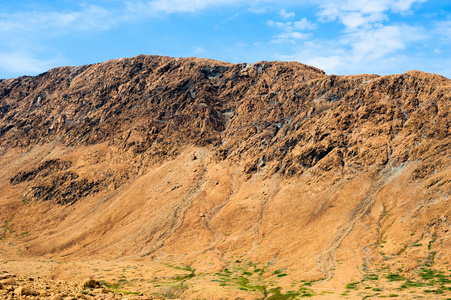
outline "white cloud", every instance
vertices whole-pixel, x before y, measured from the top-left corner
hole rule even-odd
[[[356,74],[364,72],[369,73],[381,72],[385,73],[394,67],[406,66],[406,70],[413,68],[408,66],[413,63],[414,58],[405,56],[400,54],[406,48],[413,43],[427,39],[426,35],[421,27],[416,27],[404,25],[399,25],[385,26],[379,25],[374,28],[370,27],[355,32],[349,33],[334,40],[326,41],[318,40],[306,42],[293,55],[279,55],[278,58],[285,60],[298,60],[322,69],[328,73],[341,74]]]
[[[69,31],[84,31],[96,29],[107,29],[118,22],[113,13],[99,6],[91,5],[84,7],[81,11],[63,12],[42,12],[38,11],[24,12],[9,14],[4,13],[0,14],[0,36],[15,34],[22,34],[40,32],[45,30],[47,34],[56,35]]]
[[[443,21],[439,22],[436,22],[435,27],[434,34],[435,34],[441,38],[441,40],[447,44],[451,43],[451,21]]]
[[[262,7],[259,7],[251,6],[248,10],[253,13],[258,14],[262,14],[266,13],[266,9]]]
[[[152,0],[154,1],[142,2],[127,2],[128,10],[137,14],[155,14],[163,12],[166,13],[193,13],[213,7],[218,7],[230,5],[234,5],[242,3],[242,1],[236,0]]]
[[[205,53],[206,51],[206,49],[202,47],[195,46],[194,48],[193,46],[193,50],[196,55]]]
[[[344,25],[349,29],[355,29],[369,23],[374,23],[372,22],[380,21],[385,18],[383,16],[375,15],[366,16],[363,14],[359,12],[350,12],[346,14],[343,14],[340,19],[343,24]]]
[[[334,55],[330,56],[315,56],[308,58],[303,58],[306,64],[312,65],[325,71],[329,74],[337,74],[342,68],[342,66],[344,62],[343,57],[338,55]]]
[[[363,29],[349,34],[343,37],[340,41],[342,44],[351,46],[353,58],[358,61],[379,59],[397,51],[405,49],[408,43],[426,39],[426,35],[422,33],[422,29],[423,28],[405,25],[400,25],[384,26],[380,25],[372,28]]]
[[[8,14],[4,13],[0,14],[0,43],[2,46],[0,57],[1,61],[1,69],[10,73],[17,74],[36,74],[44,71],[51,67],[57,66],[56,62],[62,63],[61,55],[57,54],[57,50],[51,48],[51,40],[59,37],[71,32],[81,32],[95,30],[106,30],[116,22],[108,11],[100,7],[91,5],[83,7],[81,10],[70,12],[47,12],[33,11]],[[53,53],[54,58],[49,58],[49,53]]]
[[[292,22],[276,22],[272,20],[267,20],[267,25],[272,26],[270,27],[275,27],[280,30],[285,31],[292,31],[296,29],[299,30],[312,30],[317,28],[316,24],[313,23],[309,21],[304,17],[300,21]]]
[[[148,14],[153,15],[159,13],[196,13],[212,8],[238,6],[245,7],[247,6],[249,11],[260,14],[264,13],[275,8],[287,5],[292,7],[313,1],[311,0],[231,0],[170,0],[132,1],[126,1],[128,9],[136,14]],[[287,17],[294,17],[294,13],[281,10],[279,13],[285,12]]]
[[[268,20],[267,23],[268,26],[275,27],[278,29],[283,30],[290,30],[292,27],[292,22],[286,22],[288,23],[280,22],[276,22],[272,20]]]
[[[384,11],[390,10],[397,13],[408,13],[411,6],[416,2],[424,2],[428,0],[278,0],[280,1],[272,0],[167,0],[135,1],[129,0],[125,2],[127,6],[127,10],[136,14],[155,14],[163,12],[166,13],[179,13],[188,12],[192,13],[199,12],[206,9],[228,6],[249,6],[249,11],[256,13],[265,13],[270,5],[283,6],[281,5],[298,6],[307,3],[317,3],[321,8],[320,16],[326,19],[332,19],[339,18],[349,12],[359,12],[366,16],[372,16],[372,18],[377,15],[382,16]],[[295,13],[283,9],[278,12],[282,18],[287,19],[295,17]]]
[[[275,37],[272,42],[290,41],[295,46],[282,50],[289,53],[275,54],[275,59],[290,60],[296,60],[319,67],[329,73],[343,74],[370,73],[380,72],[386,73],[395,67],[399,68],[405,66],[407,70],[417,63],[413,54],[410,58],[407,54],[412,46],[430,39],[431,32],[420,26],[410,26],[406,24],[390,22],[391,14],[409,14],[413,4],[422,2],[426,0],[316,0],[320,8],[318,15],[319,19],[322,23],[341,23],[345,28],[330,40],[321,39],[311,40],[312,36],[300,36],[296,39],[291,33],[315,29],[317,25],[305,19],[297,22],[282,22],[268,21],[267,25],[280,30],[281,34]],[[436,26],[448,44],[451,39],[451,21],[445,21]]]
[[[317,28],[317,25],[309,21],[304,17],[299,21],[294,22],[293,26],[295,29],[302,30],[313,30]]]
[[[391,8],[393,11],[394,12],[405,14],[411,13],[410,8],[413,4],[417,2],[419,3],[429,1],[427,0],[400,0],[396,1],[393,1],[391,4]]]
[[[312,34],[306,34],[298,32],[284,32],[286,33],[282,33],[274,37],[275,38],[271,41],[274,43],[279,43],[287,41],[293,43],[298,40],[305,40],[312,36],[310,35]]]
[[[295,13],[293,12],[288,12],[284,9],[282,9],[279,13],[282,18],[287,19],[293,18],[295,17]]]
[[[89,5],[87,6],[81,6],[79,10],[69,11],[33,11],[9,13],[0,13],[0,43],[2,46],[0,57],[1,61],[1,69],[10,73],[19,74],[34,74],[42,72],[57,65],[54,63],[63,61],[59,54],[54,54],[55,58],[48,58],[49,53],[57,53],[57,50],[51,48],[51,41],[69,33],[102,30],[106,30],[118,23],[125,20],[125,16],[96,5]]]
[[[396,13],[406,14],[410,12],[410,7],[415,3],[424,2],[428,0],[324,0],[319,2],[321,9],[319,16],[324,21],[332,21],[338,19],[350,30],[356,29],[358,27],[368,24],[385,21],[387,17],[386,13],[390,11]]]
[[[288,42],[294,43],[296,41],[301,40],[305,40],[313,36],[309,33],[303,33],[298,30],[309,30],[316,29],[316,25],[309,21],[304,17],[300,21],[290,22],[276,22],[272,20],[268,20],[267,23],[268,26],[273,27],[281,31],[282,32],[274,37],[271,42],[275,43]]]
[[[17,73],[28,74],[32,73],[37,74],[46,71],[62,62],[62,60],[57,58],[48,60],[42,60],[34,58],[31,54],[24,51],[18,51],[10,53],[0,53],[0,70],[2,70],[13,73]]]

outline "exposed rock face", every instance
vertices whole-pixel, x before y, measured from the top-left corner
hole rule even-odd
[[[298,262],[304,269],[315,270],[327,277],[334,268],[337,250],[352,247],[363,249],[378,240],[392,236],[394,253],[412,238],[406,233],[401,236],[400,227],[415,231],[436,220],[435,224],[422,229],[423,237],[436,241],[440,235],[446,241],[449,194],[451,190],[451,81],[441,76],[414,71],[399,75],[384,76],[368,75],[344,76],[327,75],[321,70],[295,62],[264,62],[253,64],[232,64],[192,58],[182,59],[152,56],[139,56],[86,66],[57,68],[38,76],[4,80],[0,82],[0,146],[3,152],[1,163],[5,167],[0,177],[4,191],[0,205],[6,211],[0,218],[5,224],[4,237],[14,236],[14,229],[26,231],[31,221],[47,239],[23,239],[19,244],[34,254],[64,252],[68,255],[91,255],[102,252],[112,255],[146,255],[158,253],[183,252],[197,235],[193,253],[209,252],[242,254],[248,252],[252,259],[268,260],[276,254],[309,253],[311,262]],[[28,205],[33,201],[37,213],[51,210],[54,215],[35,222],[30,212],[18,215],[20,198]],[[72,210],[54,212],[53,203],[78,205]],[[378,252],[370,247],[360,257],[364,260]],[[357,233],[357,226],[367,226],[367,234]],[[328,232],[313,233],[327,223]],[[64,236],[65,231],[74,232],[75,227],[79,232]],[[127,232],[128,240],[120,238]]]
[[[244,172],[250,174],[260,171],[270,174],[296,175],[316,165],[326,171],[337,168],[340,173],[350,173],[373,166],[397,165],[410,161],[431,159],[430,140],[434,145],[434,155],[449,149],[449,80],[440,76],[411,71],[405,74],[381,77],[368,75],[343,77],[327,76],[320,70],[296,63],[264,62],[252,65],[244,64],[234,65],[206,60],[140,56],[135,58],[116,60],[90,66],[58,68],[35,77],[23,77],[2,82],[0,87],[1,111],[1,144],[4,148],[17,147],[27,148],[57,140],[68,146],[97,144],[105,141],[117,147],[119,152],[129,151],[141,162],[144,155],[153,163],[176,156],[186,145],[213,146],[217,160],[245,161]],[[127,173],[138,171],[139,166],[129,166]],[[72,180],[76,175],[68,173],[61,178]],[[94,185],[86,180],[81,184]]]

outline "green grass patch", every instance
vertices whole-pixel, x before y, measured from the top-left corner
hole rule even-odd
[[[348,289],[357,290],[358,288],[358,286],[356,286],[360,283],[358,282],[352,282],[346,285],[346,289]]]
[[[175,281],[179,281],[186,280],[190,279],[196,276],[194,273],[189,273],[191,274],[181,275],[177,275],[173,277]]]
[[[141,292],[134,291],[130,291],[122,290],[122,286],[118,283],[111,284],[105,283],[102,284],[111,290],[115,292],[132,295],[139,295],[140,293]]]
[[[431,280],[435,278],[435,271],[430,269],[423,269],[425,268],[421,269],[420,276],[423,280]]]
[[[391,273],[385,276],[385,278],[390,282],[397,281],[401,281],[405,279],[404,277],[398,274],[394,273]]]
[[[176,281],[182,281],[190,279],[195,277],[195,269],[188,265],[182,264],[181,266],[167,265],[170,267],[179,270],[190,272],[189,274],[182,274],[174,276],[173,279]]]
[[[315,294],[313,290],[308,288],[302,287],[301,287],[299,291],[300,293],[299,297],[304,298],[309,297],[313,297]]]
[[[289,291],[287,293],[283,293],[282,294],[280,286],[276,288],[270,289],[269,294],[271,295],[264,299],[269,300],[287,300],[294,299],[301,295],[301,292]],[[303,297],[308,297],[306,296],[302,296]],[[312,296],[307,296],[310,297]]]
[[[425,285],[424,283],[416,281],[409,280],[405,280],[407,281],[399,287],[403,289],[405,288],[414,287],[424,287]]]
[[[169,267],[180,270],[187,271],[193,273],[195,272],[195,268],[194,270],[191,266],[184,264],[183,264],[180,266],[168,265]]]
[[[444,293],[444,291],[440,289],[436,289],[434,290],[424,290],[425,293],[442,294]]]
[[[379,279],[379,275],[377,274],[367,274],[364,276],[364,280],[372,280],[374,281]]]

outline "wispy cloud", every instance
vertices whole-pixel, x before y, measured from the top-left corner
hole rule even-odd
[[[267,24],[272,27],[275,27],[283,31],[288,31],[290,32],[296,30],[312,30],[317,28],[316,24],[313,23],[309,21],[304,17],[300,21],[290,22],[276,22],[272,20],[267,21]]]
[[[277,22],[272,20],[268,20],[267,23],[268,26],[275,28],[281,31],[281,33],[274,36],[272,40],[273,43],[279,43],[287,41],[292,43],[298,40],[305,40],[311,37],[311,33],[303,33],[299,30],[311,30],[316,29],[316,25],[309,21],[305,17],[300,20],[293,22]]]
[[[400,67],[404,65],[408,69],[414,59],[401,54],[403,50],[413,43],[425,40],[428,38],[423,28],[404,25],[382,26],[382,25],[375,28],[367,28],[340,36],[338,39],[328,41],[316,40],[306,43],[297,51],[290,55],[279,55],[278,58],[285,60],[299,60],[305,63],[313,65],[322,69],[328,73],[343,74],[369,73],[382,72],[394,66]]]
[[[451,44],[451,20],[447,21],[436,22],[435,27],[434,33],[440,37],[441,41],[445,42],[447,44]]]
[[[297,40],[304,40],[308,39],[311,35],[312,34],[306,34],[298,32],[286,32],[275,36],[273,40],[271,41],[274,43],[281,43],[286,41],[289,42],[293,43]]]
[[[263,7],[252,6],[247,10],[249,11],[256,14],[263,14],[267,12],[267,10]]]
[[[60,63],[62,61],[56,58],[54,59],[44,60],[38,59],[34,57],[30,53],[23,51],[15,51],[17,52],[5,53],[0,53],[0,63],[1,69],[11,72],[16,73],[22,73],[22,75],[33,73],[39,73],[45,70],[52,68],[56,63]]]
[[[282,9],[279,13],[282,18],[284,19],[288,19],[293,18],[295,17],[295,13],[293,12],[288,12],[284,9]]]
[[[316,24],[303,19],[298,23],[269,21],[267,25],[280,30],[282,37],[276,41],[286,40],[295,41],[298,47],[291,48],[292,54],[287,53],[276,55],[276,59],[291,60],[299,60],[323,69],[327,72],[341,74],[358,73],[372,70],[381,71],[388,69],[393,65],[400,66],[403,62],[406,66],[413,61],[402,53],[410,46],[421,41],[426,41],[430,38],[423,27],[404,24],[400,22],[394,23],[390,21],[390,17],[394,14],[406,15],[411,13],[412,4],[424,2],[425,0],[323,0],[317,2],[319,10],[317,14],[318,19]],[[345,28],[334,38],[326,40],[310,35],[308,41],[303,41],[283,36],[284,34],[303,30],[310,30],[328,23],[341,23]],[[451,37],[451,25],[444,22],[440,25],[443,35]]]
[[[133,1],[126,1],[128,10],[138,14],[151,14],[166,13],[170,14],[175,13],[198,13],[208,9],[223,7],[246,7],[250,12],[261,14],[286,5],[291,7],[295,7],[301,5],[311,2],[313,0],[232,0],[153,0],[147,1],[143,0]],[[291,18],[295,16],[295,12],[287,12],[286,9],[279,9],[278,11],[281,16],[285,19]]]
[[[154,0],[145,2],[141,1],[127,2],[127,7],[130,12],[134,12],[136,14],[140,14],[144,13],[148,14],[165,13],[194,13],[199,12],[208,8],[227,6],[239,4],[244,2],[237,0]],[[243,3],[249,2],[248,0]],[[251,1],[254,2],[259,2],[257,1]]]
[[[387,12],[406,14],[410,12],[411,6],[415,3],[424,2],[428,0],[345,0],[327,0],[319,2],[321,9],[319,15],[322,21],[333,21],[337,19],[350,30],[357,28],[364,25],[387,20]]]
[[[193,52],[197,55],[202,54],[206,52],[206,49],[202,47],[196,46],[194,47],[193,48]]]
[[[423,29],[419,27],[404,25],[398,25],[384,26],[380,25],[375,27],[354,32],[344,36],[341,40],[342,43],[351,47],[353,57],[358,61],[379,59],[397,51],[405,49],[407,44],[421,40],[427,39],[427,35],[423,33]]]
[[[50,48],[49,42],[67,34],[78,32],[104,31],[127,19],[126,14],[111,11],[103,7],[95,5],[87,5],[85,6],[80,6],[78,10],[68,11],[30,11],[11,13],[0,13],[0,44],[2,44],[0,70],[20,74],[24,73],[29,74],[36,74],[62,63],[64,59],[61,54],[55,54],[59,51]],[[55,58],[47,59],[50,53],[54,53]]]
[[[22,34],[38,32],[44,30],[48,33],[53,34],[61,34],[68,30],[73,31],[81,31],[101,29],[106,30],[117,22],[117,15],[99,6],[92,5],[83,7],[82,10],[66,12],[50,11],[42,11],[21,12],[10,14],[4,13],[0,14],[0,35],[8,35],[14,33],[20,33]]]

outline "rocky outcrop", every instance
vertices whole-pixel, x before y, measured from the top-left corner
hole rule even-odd
[[[398,166],[409,161],[429,160],[445,156],[449,149],[450,115],[450,81],[442,76],[412,71],[405,74],[380,77],[375,75],[343,76],[328,76],[318,69],[297,63],[267,62],[234,65],[210,60],[184,59],[150,56],[139,56],[135,58],[114,60],[94,65],[58,68],[37,76],[6,80],[0,83],[0,144],[4,149],[15,147],[26,149],[55,140],[66,146],[87,145],[106,142],[117,147],[118,153],[131,153],[133,161],[126,172],[128,176],[140,171],[144,159],[147,166],[175,157],[189,144],[214,149],[215,161],[243,162],[243,172],[249,176],[257,172],[295,176],[317,165],[318,172],[336,171],[342,174],[351,174],[373,166]],[[35,186],[30,197],[45,199],[67,197],[67,191],[86,189],[68,200],[56,200],[68,204],[99,189],[100,182],[81,179],[74,173],[69,171],[56,176],[53,181],[57,185],[61,180],[71,183],[61,192],[47,191],[46,185]],[[12,176],[11,183],[32,180],[38,171],[42,179],[46,174],[38,168],[51,169],[42,165]]]
[[[116,299],[157,300],[163,299],[163,298],[150,295],[146,296],[141,293],[122,292],[112,290],[103,285],[98,281],[92,279],[83,283],[48,280],[37,278],[19,276],[3,271],[0,275],[1,280],[4,284],[0,286],[0,299],[20,299],[24,298],[33,299],[49,299],[53,300],[62,299]],[[94,286],[93,282],[97,283]]]

